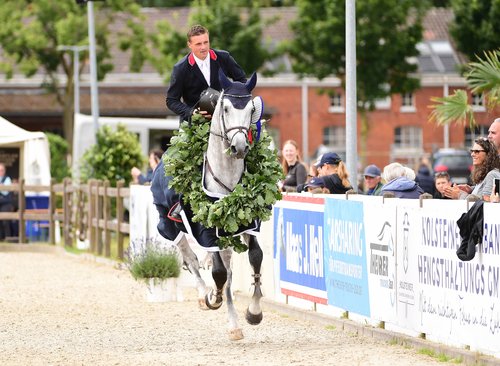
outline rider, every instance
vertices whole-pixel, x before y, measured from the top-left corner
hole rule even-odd
[[[193,25],[187,33],[187,45],[191,52],[176,63],[172,71],[169,88],[167,92],[166,103],[168,108],[180,116],[181,121],[190,121],[194,113],[202,114],[206,119],[211,119],[210,113],[204,110],[200,110],[197,106],[201,93],[209,87],[220,92],[222,88],[219,79],[219,68],[223,71],[226,76],[243,83],[247,81],[244,71],[236,62],[229,52],[222,50],[215,50],[210,48],[209,33],[207,29],[200,25]],[[156,206],[160,213],[161,220],[158,228],[166,238],[177,229],[171,226],[181,223],[180,213],[181,209],[180,200],[180,195],[168,186],[171,177],[162,178],[157,175],[164,174],[163,160],[161,161],[153,177],[153,183],[151,187]],[[175,208],[170,212],[163,212],[165,206]],[[166,202],[159,202],[165,198]]]
[[[222,50],[215,50],[210,48],[209,33],[207,29],[200,25],[193,25],[187,33],[187,45],[191,51],[188,55],[184,56],[174,67],[170,79],[170,85],[167,92],[166,103],[168,108],[180,116],[181,120],[189,121],[194,113],[198,112],[210,120],[211,116],[205,111],[201,111],[195,108],[201,93],[209,87],[221,92],[221,88],[218,76],[220,67],[226,76],[240,82],[245,83],[247,79],[243,70],[236,62],[229,52]]]

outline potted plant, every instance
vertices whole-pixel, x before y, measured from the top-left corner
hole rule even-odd
[[[147,294],[146,299],[150,302],[180,301],[182,297],[177,295],[177,279],[180,274],[181,265],[178,252],[175,246],[166,246],[160,242],[153,239],[145,239],[147,240],[132,243],[127,251],[127,265],[133,278],[145,282],[147,286]]]

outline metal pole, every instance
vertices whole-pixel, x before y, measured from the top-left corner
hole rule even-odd
[[[302,147],[303,145],[302,152],[303,158],[305,162],[309,163],[308,144],[308,87],[305,81],[303,81],[302,84],[302,141]]]
[[[73,74],[74,88],[74,113],[76,114],[80,113],[80,103],[79,82],[79,50],[76,48],[74,51],[74,61],[73,66],[74,70]]]
[[[73,51],[73,71],[74,93],[74,112],[75,114],[80,112],[80,102],[79,79],[79,51],[83,51],[88,49],[88,46],[79,46],[61,45],[57,47],[58,50],[67,51]]]
[[[346,3],[346,152],[347,168],[351,179],[351,183],[356,191],[357,189],[357,106],[356,83],[356,45],[355,0],[347,0]]]
[[[99,115],[98,90],[97,85],[97,69],[96,60],[95,37],[94,22],[93,5],[93,1],[88,1],[87,5],[88,25],[89,46],[90,50],[89,57],[90,55],[90,63],[91,85],[91,106],[92,114],[94,125],[94,135],[97,136],[97,132],[99,128],[99,121],[98,123]]]

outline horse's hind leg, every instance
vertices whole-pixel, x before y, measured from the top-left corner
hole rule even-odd
[[[260,324],[263,318],[262,310],[260,304],[260,300],[262,297],[261,284],[260,280],[261,276],[261,266],[263,258],[263,253],[255,236],[246,234],[244,236],[249,248],[248,254],[249,256],[249,261],[253,269],[254,285],[254,291],[252,295],[251,301],[247,309],[245,316],[246,319],[249,324],[254,325]]]
[[[206,305],[209,309],[216,310],[220,308],[223,301],[222,294],[224,286],[227,280],[227,271],[223,261],[221,257],[220,252],[213,252],[212,257],[212,275],[215,285],[215,290],[213,287],[207,294],[205,297],[205,301]]]
[[[187,239],[186,235],[183,235],[177,245],[182,255],[184,263],[187,268],[191,273],[195,275],[196,281],[196,286],[198,293],[198,304],[200,308],[204,310],[208,310],[205,304],[205,296],[207,292],[207,288],[205,283],[199,271],[200,266],[198,259],[196,255],[191,248]]]

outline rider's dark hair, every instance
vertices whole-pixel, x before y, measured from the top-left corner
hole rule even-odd
[[[193,25],[189,30],[187,34],[187,39],[190,40],[191,38],[191,37],[209,33],[207,29],[201,25],[197,24],[198,25]]]

